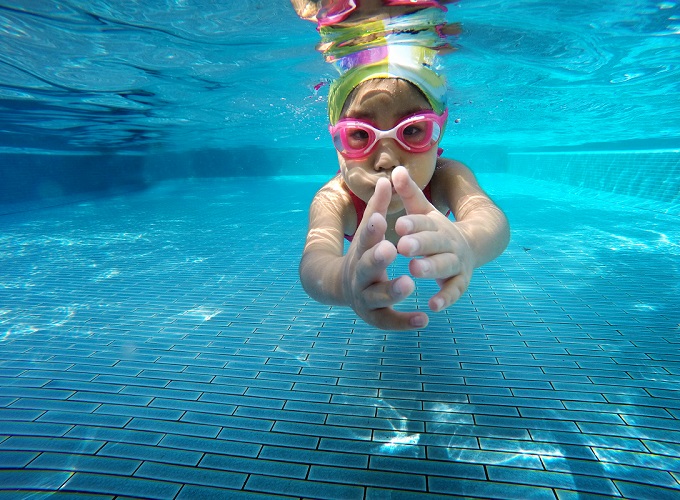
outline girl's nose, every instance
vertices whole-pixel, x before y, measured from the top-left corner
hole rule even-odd
[[[390,170],[403,163],[400,157],[400,149],[393,139],[385,138],[387,139],[381,139],[376,146],[374,165],[374,169],[378,171],[381,170]]]

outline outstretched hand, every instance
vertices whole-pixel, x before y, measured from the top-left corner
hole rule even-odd
[[[373,195],[367,205],[362,222],[357,229],[354,239],[345,257],[342,271],[345,300],[364,321],[382,329],[405,330],[425,327],[429,320],[427,314],[420,312],[403,312],[394,310],[392,306],[408,297],[415,290],[415,284],[409,276],[402,276],[392,280],[388,279],[387,268],[397,257],[397,248],[385,238],[387,226],[386,215],[391,199],[391,183],[386,179],[379,179]]]
[[[414,277],[435,279],[440,287],[440,291],[430,298],[428,305],[435,312],[443,310],[458,300],[469,286],[474,266],[474,260],[469,244],[454,222],[437,210],[427,199],[422,191],[410,177],[405,167],[397,167],[392,174],[392,182],[397,193],[401,198],[407,214],[396,221],[395,230],[400,238],[397,244],[398,253],[407,257],[414,257],[409,264],[409,271]]]

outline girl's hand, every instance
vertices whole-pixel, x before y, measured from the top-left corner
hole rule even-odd
[[[385,239],[387,225],[385,217],[391,198],[391,183],[386,179],[379,179],[374,194],[369,201],[363,219],[356,232],[354,238],[344,259],[342,271],[343,291],[346,302],[364,321],[379,328],[394,330],[405,330],[425,327],[429,320],[424,312],[405,312],[395,311],[392,306],[408,297],[415,290],[415,284],[409,276],[402,276],[389,281],[386,269],[396,259],[397,251],[394,245]]]
[[[409,263],[409,270],[414,277],[435,279],[441,290],[429,299],[429,308],[436,312],[444,309],[456,302],[468,288],[474,267],[474,257],[467,241],[454,222],[437,210],[427,199],[421,190],[411,178],[404,167],[397,167],[392,174],[392,182],[397,193],[401,198],[408,215],[400,217],[396,222],[395,229],[400,238],[397,245],[399,254],[409,257],[416,257]]]

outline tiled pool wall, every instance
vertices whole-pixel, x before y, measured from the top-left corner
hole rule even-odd
[[[234,149],[157,153],[138,155],[0,154],[0,205],[28,203],[48,206],[60,198],[141,189],[163,179],[202,177],[261,177],[295,175],[309,175],[332,176],[337,170],[337,155],[331,148],[262,148],[248,146]],[[680,149],[621,151],[566,151],[536,152],[510,151],[496,147],[459,149],[448,148],[444,156],[460,159],[479,173],[507,173],[572,186],[631,196],[656,202],[674,213],[680,212]]]
[[[603,151],[546,152],[510,152],[507,156],[507,172],[513,174],[580,187],[593,189],[652,200],[673,206],[680,205],[680,148],[673,150]]]

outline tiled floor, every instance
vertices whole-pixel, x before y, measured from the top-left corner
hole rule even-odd
[[[432,315],[430,327],[420,332],[384,332],[364,325],[348,310],[311,302],[298,284],[297,263],[304,237],[307,205],[320,179],[293,180],[233,179],[166,183],[147,192],[0,217],[0,498],[87,497],[183,498],[298,497],[329,498],[418,498],[425,495],[492,498],[680,498],[680,225],[677,218],[630,205],[627,200],[498,176],[481,178],[511,218],[514,238],[503,257],[477,271],[467,295],[443,314]],[[404,307],[424,307],[434,285],[425,281]]]

